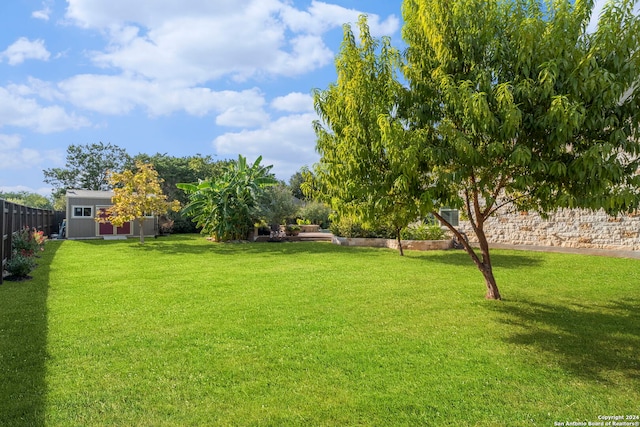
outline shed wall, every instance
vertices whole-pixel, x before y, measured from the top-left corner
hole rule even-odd
[[[71,197],[68,196],[67,209],[66,213],[67,225],[66,237],[70,239],[95,238],[99,237],[98,224],[95,220],[98,208],[103,207],[112,206],[111,197],[103,198]],[[154,217],[145,218],[143,228],[145,236],[154,236],[156,233],[156,222]],[[74,207],[91,207],[92,211],[91,216],[85,217],[74,217]],[[131,229],[131,235],[135,236],[139,235],[139,229],[137,221],[133,221]]]
[[[67,219],[67,228],[66,237],[71,239],[76,238],[94,238],[98,236],[97,229],[97,222],[95,221],[96,211],[96,206],[104,205],[109,206],[111,205],[111,197],[99,199],[94,198],[72,197],[68,196],[66,217]],[[87,207],[91,207],[92,211],[92,215],[87,217],[74,217],[74,208],[79,206]]]

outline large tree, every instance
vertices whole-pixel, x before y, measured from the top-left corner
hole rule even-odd
[[[178,200],[169,201],[162,191],[161,186],[162,179],[159,177],[152,164],[137,161],[134,170],[126,170],[120,173],[110,173],[108,182],[113,188],[112,206],[106,210],[106,216],[97,217],[95,221],[104,222],[109,222],[118,227],[129,221],[134,221],[138,223],[140,243],[144,244],[144,223],[147,217],[165,214],[170,210],[177,211],[181,208]]]
[[[412,106],[397,111],[407,119],[405,132],[423,137],[409,139],[412,144],[404,149],[424,154],[426,161],[416,165],[429,180],[423,182],[424,198],[431,198],[434,208],[440,206],[459,207],[465,210],[479,245],[479,253],[434,209],[433,213],[456,234],[485,278],[488,299],[501,299],[493,272],[489,245],[485,232],[486,220],[503,206],[514,204],[521,209],[534,209],[544,214],[561,207],[603,209],[612,214],[635,210],[639,204],[640,133],[639,126],[640,19],[633,12],[634,0],[611,1],[604,7],[596,32],[586,32],[594,1],[555,0],[542,3],[536,0],[405,0],[403,37],[408,46],[403,71],[409,86]],[[367,115],[369,100],[350,97],[356,115],[346,118],[358,126]],[[363,168],[376,166],[368,154],[356,152],[351,161]],[[319,137],[318,145],[323,158],[319,164],[329,168],[327,176],[340,167],[324,161],[323,142]],[[377,126],[371,125],[366,128],[377,132]]]
[[[415,132],[406,131],[407,122],[401,116],[406,103],[406,89],[400,84],[396,75],[401,62],[400,52],[391,46],[389,37],[380,42],[371,37],[365,16],[359,19],[360,39],[358,43],[349,24],[344,26],[344,36],[340,52],[336,59],[337,81],[325,90],[315,90],[314,95],[315,108],[321,120],[315,122],[317,145],[321,158],[315,169],[316,180],[320,183],[319,194],[326,202],[330,203],[339,215],[359,218],[363,221],[390,227],[398,240],[400,253],[403,254],[399,232],[410,223],[416,220],[431,203],[431,198],[421,198],[429,177],[420,172],[425,169],[423,151],[415,141]]]
[[[122,172],[131,162],[131,158],[124,149],[110,143],[106,144],[101,142],[93,144],[77,145],[69,145],[67,149],[65,168],[52,168],[43,170],[44,182],[52,185],[54,198],[63,197],[67,189],[102,190],[112,189],[108,179],[109,172]]]
[[[638,205],[640,140],[638,136],[639,96],[635,87],[640,71],[640,22],[633,12],[634,0],[609,1],[605,6],[596,31],[591,34],[586,31],[594,1],[556,0],[542,3],[534,0],[491,1],[477,0],[405,0],[403,10],[405,22],[403,36],[408,45],[405,74],[417,99],[436,99],[438,107],[435,116],[413,118],[417,127],[436,128],[438,135],[430,149],[432,161],[439,166],[432,170],[435,179],[448,185],[459,198],[458,202],[465,210],[480,246],[479,255],[465,242],[466,249],[484,276],[489,299],[501,299],[494,276],[484,224],[504,204],[515,203],[520,209],[533,209],[546,213],[559,207],[605,209],[612,214],[635,209]]]
[[[290,190],[294,197],[298,199],[303,201],[307,201],[312,200],[312,194],[308,194],[304,191],[308,186],[312,180],[312,172],[308,166],[303,166],[291,176],[288,183]]]

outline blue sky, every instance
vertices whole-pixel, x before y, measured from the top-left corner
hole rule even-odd
[[[311,122],[316,118],[310,94],[313,88],[324,88],[336,78],[333,60],[340,46],[343,22],[355,22],[360,13],[367,13],[373,36],[390,35],[395,45],[400,45],[401,0],[334,0],[318,1],[284,0],[13,0],[0,2],[0,191],[33,191],[48,195],[51,189],[42,181],[44,168],[63,167],[68,144],[113,143],[128,150],[129,154],[214,155],[219,159],[236,158],[239,153],[253,160],[262,154],[265,164],[273,164],[277,177],[286,180],[303,165],[311,165],[318,159]]]
[[[0,2],[0,116],[0,191],[28,190],[50,195],[50,190],[43,180],[42,168],[63,167],[68,144],[112,143],[126,149],[130,154],[159,152],[177,156],[208,154],[221,158],[236,158],[240,153],[252,160],[262,154],[265,164],[273,164],[277,177],[286,180],[303,165],[312,165],[317,159],[312,122],[315,118],[310,93],[313,88],[324,88],[335,79],[334,58],[340,44],[343,22],[355,22],[360,13],[368,14],[373,35],[390,35],[400,43],[401,0],[330,0],[326,1],[254,0],[14,0]]]

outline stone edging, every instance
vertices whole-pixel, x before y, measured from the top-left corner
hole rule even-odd
[[[398,242],[394,239],[370,238],[347,238],[334,236],[332,240],[333,244],[344,246],[377,247],[382,248],[398,249]],[[441,250],[450,249],[454,246],[452,240],[402,240],[402,248],[408,250]]]

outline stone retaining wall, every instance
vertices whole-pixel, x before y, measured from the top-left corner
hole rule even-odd
[[[546,220],[541,218],[539,214],[531,212],[523,213],[499,214],[487,221],[485,227],[487,238],[490,243],[501,243],[519,245],[532,245],[625,250],[640,250],[640,214],[611,217],[601,210],[596,212],[588,210],[568,209],[560,209]],[[477,242],[468,221],[460,221],[459,229],[467,234],[471,242]]]
[[[388,248],[398,250],[398,242],[394,239],[370,238],[347,238],[334,236],[331,243],[344,246],[358,246]],[[442,250],[452,248],[452,240],[402,240],[402,247],[406,250]]]

